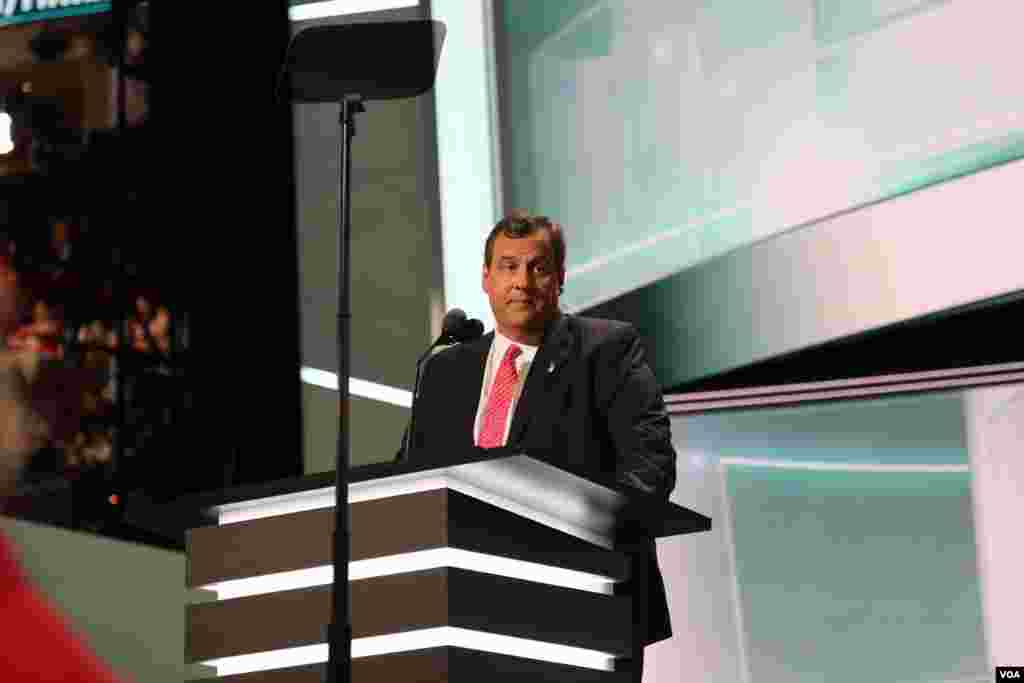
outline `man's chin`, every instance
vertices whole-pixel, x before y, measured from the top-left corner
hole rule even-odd
[[[542,320],[543,316],[535,311],[531,310],[520,309],[511,311],[507,314],[506,319],[508,323],[517,327],[527,328],[531,328],[535,326]]]
[[[503,321],[507,327],[526,331],[543,331],[552,316],[549,315],[544,312],[532,311],[515,311],[506,314]]]

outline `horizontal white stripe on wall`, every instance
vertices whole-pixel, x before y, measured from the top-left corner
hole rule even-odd
[[[355,378],[349,378],[349,391],[351,395],[367,398],[408,408],[412,406],[412,395],[410,391]],[[309,367],[301,367],[300,372],[301,381],[308,384],[338,391],[338,378],[336,373]]]

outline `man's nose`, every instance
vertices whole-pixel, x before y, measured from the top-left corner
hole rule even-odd
[[[519,269],[514,274],[512,282],[513,286],[519,289],[528,289],[532,283],[528,269]]]

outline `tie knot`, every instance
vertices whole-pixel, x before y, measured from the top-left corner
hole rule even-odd
[[[522,352],[522,349],[518,346],[513,344],[509,346],[506,352],[505,357],[505,362],[508,363],[514,363],[514,362]]]

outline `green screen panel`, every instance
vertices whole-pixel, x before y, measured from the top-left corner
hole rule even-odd
[[[690,575],[683,585],[668,577],[673,609],[685,611],[706,599],[685,594],[691,590],[713,591],[713,608],[736,614],[734,632],[719,632],[718,638],[739,643],[736,656],[694,670],[701,680],[736,680],[731,660],[743,662],[751,683],[964,681],[989,680],[965,429],[963,395],[951,392],[676,416],[672,421],[679,452],[679,503],[700,506],[715,519],[713,528],[733,576],[719,577]],[[722,478],[720,507],[707,501],[716,475]],[[713,544],[701,546],[704,563],[716,552]],[[712,610],[697,623],[722,615]]]
[[[729,493],[732,500],[736,565],[753,681],[882,681],[953,680],[984,672],[984,644],[971,509],[969,474],[797,472],[731,466],[728,473]]]

